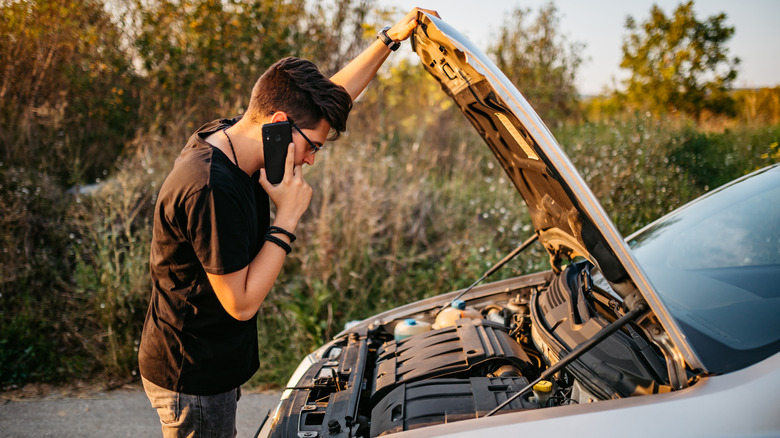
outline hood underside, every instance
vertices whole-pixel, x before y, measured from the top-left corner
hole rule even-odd
[[[436,17],[420,12],[418,16],[418,26],[412,38],[412,46],[425,68],[440,84],[443,90],[451,97],[491,150],[527,205],[532,222],[540,241],[549,252],[553,271],[561,271],[561,261],[580,256],[594,263],[630,310],[644,301],[648,304],[665,330],[664,338],[657,341],[680,353],[679,361],[684,360],[696,368],[700,361],[687,345],[678,327],[646,278],[621,235],[544,123],[508,78],[478,49],[457,31]]]

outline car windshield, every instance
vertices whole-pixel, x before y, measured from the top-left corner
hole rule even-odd
[[[659,220],[629,238],[629,244],[662,300],[678,322],[695,351],[709,372],[724,373],[745,367],[780,351],[780,225],[780,166],[775,165],[713,192]]]

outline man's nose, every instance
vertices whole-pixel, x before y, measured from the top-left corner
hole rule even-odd
[[[311,166],[314,164],[315,160],[315,154],[309,154],[311,155],[306,155],[303,161],[307,164]]]

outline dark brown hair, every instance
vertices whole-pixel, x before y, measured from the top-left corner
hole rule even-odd
[[[246,115],[258,123],[262,118],[281,110],[301,128],[314,129],[323,118],[331,127],[330,141],[338,138],[341,132],[345,132],[347,119],[352,106],[351,97],[343,87],[334,83],[320,72],[316,65],[307,60],[288,56],[276,62],[259,78],[253,89]]]

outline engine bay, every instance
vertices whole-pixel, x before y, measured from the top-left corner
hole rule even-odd
[[[271,436],[298,437],[373,437],[433,425],[482,417],[499,407],[498,414],[533,409],[544,409],[575,403],[588,403],[670,390],[662,355],[646,340],[638,326],[626,325],[560,371],[510,402],[510,398],[583,342],[619,317],[623,311],[621,305],[609,292],[597,286],[589,262],[571,264],[557,276],[551,272],[533,275],[519,287],[507,287],[501,282],[488,285],[460,300],[444,303],[398,317],[368,321],[344,332],[305,361],[288,386],[277,411],[272,417]]]

